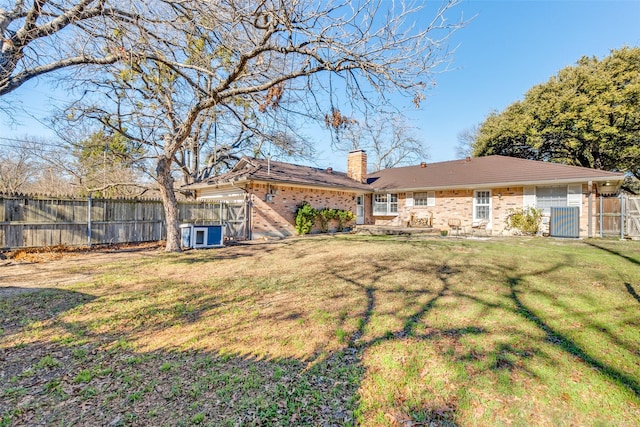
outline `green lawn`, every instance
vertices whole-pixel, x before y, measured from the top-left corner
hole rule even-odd
[[[85,281],[42,283],[38,292],[15,294],[0,298],[0,426],[21,425],[399,425],[485,426],[490,425],[638,425],[640,412],[640,243],[604,240],[564,241],[536,237],[483,241],[456,239],[418,239],[348,236],[315,237],[174,254],[155,252],[134,253],[124,261],[92,264],[90,257],[60,265],[70,276],[87,275]]]

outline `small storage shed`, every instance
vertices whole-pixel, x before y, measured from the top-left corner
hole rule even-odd
[[[181,224],[181,242],[183,247],[188,248],[202,248],[219,247],[224,246],[224,230],[223,225],[184,224]]]

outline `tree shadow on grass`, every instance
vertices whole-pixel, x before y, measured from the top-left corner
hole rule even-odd
[[[436,305],[441,298],[450,293],[449,277],[461,272],[447,263],[429,263],[414,267],[422,273],[435,274],[441,287],[436,293],[425,288],[421,290],[409,290],[402,287],[388,292],[403,293],[416,297],[432,295],[404,318],[403,326],[394,330],[389,330],[382,334],[370,336],[367,330],[378,307],[378,295],[382,291],[378,287],[378,282],[383,278],[393,273],[392,269],[379,260],[371,260],[370,265],[376,273],[372,275],[345,273],[336,268],[329,271],[332,276],[361,290],[365,297],[366,306],[359,318],[356,329],[347,340],[347,350],[351,349],[358,358],[358,365],[362,364],[362,358],[365,352],[380,344],[402,340],[435,341],[447,336],[456,338],[470,334],[476,335],[485,333],[484,329],[474,326],[450,329],[433,329],[427,333],[417,333],[417,327],[420,322]],[[458,407],[454,397],[444,402],[431,402],[429,406],[398,403],[384,414],[385,422],[391,425],[433,425],[455,427]]]
[[[400,259],[392,257],[369,261],[366,268],[361,265],[329,267],[328,276],[360,293],[360,307],[354,315],[338,316],[339,326],[346,330],[345,322],[353,321],[355,325],[338,350],[320,349],[308,358],[257,356],[212,348],[195,350],[164,347],[148,351],[136,350],[136,340],[142,332],[171,331],[175,325],[192,323],[223,305],[234,307],[237,302],[232,295],[193,294],[188,300],[172,300],[155,305],[145,300],[151,293],[135,297],[130,303],[139,310],[134,317],[143,323],[119,334],[109,326],[120,319],[103,312],[105,331],[98,331],[88,322],[76,322],[58,319],[56,325],[77,338],[67,342],[41,340],[8,348],[1,365],[12,366],[8,385],[0,387],[0,416],[16,424],[157,425],[165,424],[260,425],[355,425],[358,421],[359,397],[369,361],[365,357],[387,343],[393,358],[396,343],[411,347],[425,342],[435,347],[435,363],[452,361],[468,368],[481,359],[490,371],[510,373],[523,370],[528,359],[541,356],[539,349],[495,341],[490,348],[476,350],[459,343],[464,338],[491,334],[483,323],[443,326],[427,325],[425,320],[447,296],[471,300],[483,307],[526,319],[543,332],[546,340],[639,394],[637,382],[589,355],[574,342],[556,331],[524,304],[519,291],[524,278],[508,265],[481,266],[456,262],[452,256],[442,261],[424,261],[411,266],[396,266]],[[464,382],[455,384],[460,390],[449,394],[436,391],[437,402],[406,402],[401,395],[391,408],[383,408],[387,423],[455,426],[462,411],[455,394],[464,388]],[[473,268],[500,285],[506,297],[497,301],[467,292],[456,280]],[[310,310],[285,303],[282,309],[254,320],[275,326],[283,319],[294,321],[307,319]],[[433,281],[419,286],[385,284],[383,280],[398,272],[402,268],[410,268]],[[381,332],[372,325],[382,311],[398,320],[390,330]],[[403,305],[400,313],[387,313],[384,302],[391,295],[397,296]],[[561,267],[570,261],[566,260],[536,274],[542,274]],[[248,324],[247,329],[235,328],[237,334],[256,332]],[[54,316],[76,306],[71,303],[67,309],[61,305]],[[202,334],[216,334],[221,330],[204,330]]]
[[[123,344],[106,350],[93,342],[85,345],[69,345],[33,343],[13,350],[6,361],[18,371],[5,386],[0,386],[0,420],[9,425],[195,425],[326,425],[337,426],[355,424],[353,415],[357,400],[357,392],[363,372],[355,354],[346,351],[336,352],[315,365],[293,358],[261,359],[244,355],[206,351],[190,351],[160,350],[141,353]]]
[[[636,396],[640,398],[640,384],[634,379],[628,375],[604,363],[587,353],[574,341],[555,330],[529,309],[518,296],[519,292],[518,288],[522,279],[517,277],[511,277],[508,282],[511,293],[511,298],[515,304],[517,314],[534,323],[546,336],[546,341],[560,348],[564,351],[578,358],[588,365],[602,373],[615,382],[631,389]]]
[[[631,257],[623,254],[619,252],[601,245],[599,245],[593,242],[585,242],[590,246],[599,249],[608,253],[619,257],[636,265],[640,265],[640,260]],[[634,288],[630,283],[626,282],[625,287],[627,291],[634,299],[640,303],[640,295],[636,292]]]
[[[59,314],[74,308],[88,303],[94,300],[95,296],[79,292],[53,288],[15,287],[1,287],[0,293],[0,338],[7,339],[10,335],[19,331],[29,324],[55,318]]]
[[[605,247],[607,246],[597,244],[591,241],[587,241],[586,244],[590,246],[601,250],[624,259],[634,264],[639,265],[640,265],[640,260],[634,258],[623,254],[610,248]]]
[[[625,283],[625,286],[628,292],[634,299],[640,303],[640,295],[638,295],[638,294],[630,283]]]

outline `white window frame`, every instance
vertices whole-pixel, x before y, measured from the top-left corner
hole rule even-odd
[[[582,215],[583,207],[582,198],[583,200],[582,183],[577,183],[575,184],[569,184],[565,187],[566,191],[566,205],[557,205],[561,207],[567,206],[570,207],[579,207],[580,211],[580,215]],[[538,188],[552,187],[563,188],[561,184],[556,186],[547,186],[525,187],[523,197],[523,208],[531,207],[533,208],[542,209],[545,215],[549,215],[549,212],[545,212],[544,209],[539,207],[539,201]]]
[[[375,193],[372,199],[373,201],[372,205],[373,215],[376,216],[398,216],[398,193]]]
[[[476,223],[483,220],[487,220],[491,224],[492,208],[492,193],[490,189],[483,189],[481,190],[474,190],[473,199],[473,222]],[[488,213],[486,218],[478,216],[478,207],[488,207]],[[487,203],[479,203],[479,197],[480,193],[487,193]]]
[[[428,191],[424,192],[417,192],[413,193],[413,206],[421,206],[432,207],[436,205],[435,200],[435,191]]]
[[[564,185],[549,185],[547,186],[536,186],[536,208],[542,210],[544,216],[549,216],[551,207],[568,207],[568,186]],[[542,189],[548,190],[553,189],[563,190],[563,194],[552,194],[552,195],[549,201],[545,202],[544,206],[541,206],[541,198],[542,198],[540,194]],[[553,190],[550,191],[553,193]]]
[[[407,192],[405,195],[405,207],[413,207],[414,205],[414,200],[413,193],[411,192]]]

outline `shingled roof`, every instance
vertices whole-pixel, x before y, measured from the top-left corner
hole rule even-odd
[[[368,174],[367,183],[377,191],[388,190],[436,189],[451,188],[475,188],[499,185],[526,185],[563,183],[592,181],[596,182],[613,181],[620,181],[624,179],[624,174],[573,166],[494,155],[490,156],[387,169]]]
[[[624,179],[624,174],[574,166],[494,155],[490,156],[386,169],[367,175],[367,183],[360,183],[348,177],[346,173],[337,171],[268,160],[243,157],[232,170],[221,175],[213,176],[201,182],[187,186],[186,188],[202,188],[211,186],[238,185],[250,181],[275,183],[363,192],[386,191],[410,191],[424,189],[484,188],[492,186],[501,186],[559,184],[591,181],[601,183],[608,181],[618,183]]]
[[[191,187],[200,187],[212,185],[222,185],[232,183],[237,184],[248,181],[255,181],[337,189],[344,190],[373,191],[367,184],[360,183],[348,177],[346,173],[326,169],[304,166],[264,159],[243,157],[232,170],[224,174],[211,177]]]

